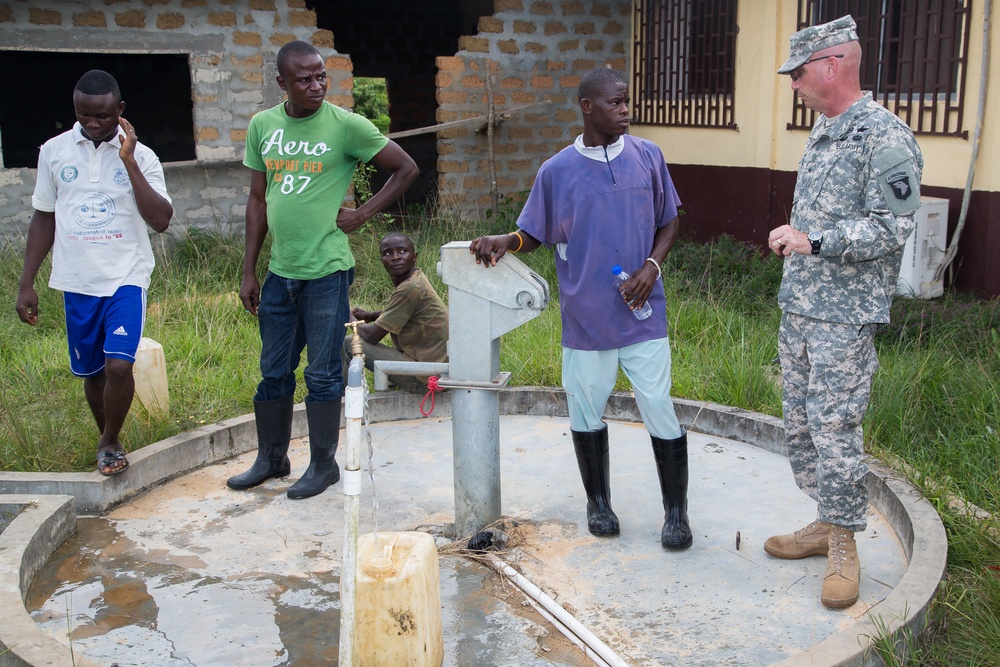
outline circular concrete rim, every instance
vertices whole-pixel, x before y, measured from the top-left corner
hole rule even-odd
[[[153,486],[200,467],[244,453],[257,447],[253,415],[246,415],[183,433],[131,453],[129,474],[105,478],[97,473],[0,473],[0,515],[15,515],[0,536],[0,666],[37,667],[52,665],[100,667],[86,658],[73,662],[65,646],[45,633],[28,614],[23,603],[33,577],[61,543],[76,531],[77,515],[98,515]],[[918,634],[925,627],[928,610],[945,573],[948,541],[940,517],[922,494],[894,471],[875,463],[865,481],[870,493],[870,503],[883,514],[901,542],[908,564],[902,578],[889,595],[848,628],[834,634],[807,650],[776,663],[772,667],[864,666],[876,662],[868,649],[873,639],[890,636],[898,646],[908,633]],[[693,431],[739,441],[785,456],[782,420],[728,406],[674,399],[680,423]],[[565,396],[561,389],[522,387],[500,392],[500,414],[567,416]],[[401,392],[389,392],[370,395],[368,420],[373,423],[416,418],[421,397]],[[603,417],[610,420],[638,422],[641,418],[631,393],[613,394]],[[306,435],[304,405],[296,405],[292,436]],[[447,391],[437,400],[435,417],[451,416],[451,404]]]

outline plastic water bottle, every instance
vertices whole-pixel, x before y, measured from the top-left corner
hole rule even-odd
[[[612,272],[615,276],[615,280],[617,288],[621,292],[625,284],[631,276],[622,270],[621,266],[616,264],[612,268]],[[628,304],[637,320],[645,320],[652,314],[652,310],[648,300],[639,308],[633,307],[630,303]]]

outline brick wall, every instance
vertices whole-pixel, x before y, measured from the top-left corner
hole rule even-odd
[[[191,73],[196,163],[173,163],[163,165],[175,208],[175,231],[187,226],[209,227],[235,225],[241,228],[250,178],[242,166],[246,128],[254,112],[278,103],[283,97],[274,80],[276,51],[285,43],[296,38],[312,43],[326,55],[330,83],[328,99],[336,105],[352,108],[352,65],[348,56],[335,53],[331,31],[317,29],[315,12],[307,9],[304,0],[80,0],[70,3],[60,0],[0,0],[0,49],[112,52],[187,53]],[[35,169],[0,169],[0,232],[7,236],[23,234],[31,215],[31,195],[35,178]],[[133,118],[135,125],[142,129],[143,118]],[[128,90],[123,90],[123,98],[128,101]]]
[[[490,74],[495,106],[498,110],[538,103],[546,104],[513,114],[494,132],[498,191],[503,196],[518,196],[531,188],[537,170],[543,161],[570,143],[583,130],[576,95],[580,74],[596,66],[609,66],[627,75],[630,32],[631,1],[536,0],[495,0],[493,15],[480,18],[477,34],[460,38],[457,54],[437,58],[438,123],[479,117],[487,112],[486,76]],[[453,206],[470,216],[482,215],[490,206],[488,147],[485,132],[476,132],[476,124],[445,129],[438,133],[439,200]]]
[[[257,110],[277,104],[283,96],[274,81],[276,51],[291,38],[313,42],[327,57],[330,102],[351,109],[354,61],[334,49],[334,32],[318,28],[317,14],[299,0],[23,0],[0,0],[0,49],[118,53],[187,53],[191,73],[196,162],[165,164],[166,179],[177,210],[172,228],[176,233],[187,227],[242,227],[249,179],[241,163],[248,120]],[[582,128],[575,98],[579,74],[591,67],[609,65],[624,72],[628,64],[631,0],[494,0],[492,13],[480,16],[475,30],[447,46],[437,34],[439,19],[422,24],[415,18],[405,23],[415,37],[384,44],[394,58],[425,41],[447,51],[437,58],[426,89],[395,96],[401,105],[393,130],[418,124],[417,117],[436,105],[436,114],[419,125],[484,115],[487,108],[484,76],[490,71],[498,110],[544,101],[548,105],[513,114],[495,133],[499,194],[514,197],[530,188],[540,163],[572,141]],[[490,200],[486,135],[473,125],[449,129],[418,140],[437,149],[437,189],[442,203],[459,205],[468,216],[479,215]],[[34,169],[0,169],[0,236],[22,237],[30,219]],[[477,0],[458,0],[464,16],[489,11],[488,4]],[[376,71],[398,89],[415,88],[415,79]],[[367,61],[358,68],[375,67]]]

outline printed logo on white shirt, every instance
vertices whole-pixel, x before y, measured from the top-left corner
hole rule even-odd
[[[78,171],[76,167],[72,166],[66,166],[61,170],[60,175],[61,180],[68,183],[74,181],[78,176]]]
[[[113,331],[113,335],[123,336],[127,336],[128,334],[123,325],[120,325],[118,328]]]
[[[128,185],[129,181],[126,170],[122,168],[119,168],[114,171],[113,178],[114,182],[119,185]]]
[[[86,192],[74,211],[74,217],[81,226],[92,229],[104,227],[111,223],[116,215],[116,207],[112,198],[102,192]]]

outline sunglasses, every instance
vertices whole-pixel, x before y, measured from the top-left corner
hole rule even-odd
[[[832,57],[833,58],[841,59],[845,57],[844,54],[832,54],[826,56],[818,57],[808,60],[803,63],[792,72],[790,74],[791,80],[796,81],[800,77],[802,68],[811,63],[814,62],[827,59]]]

